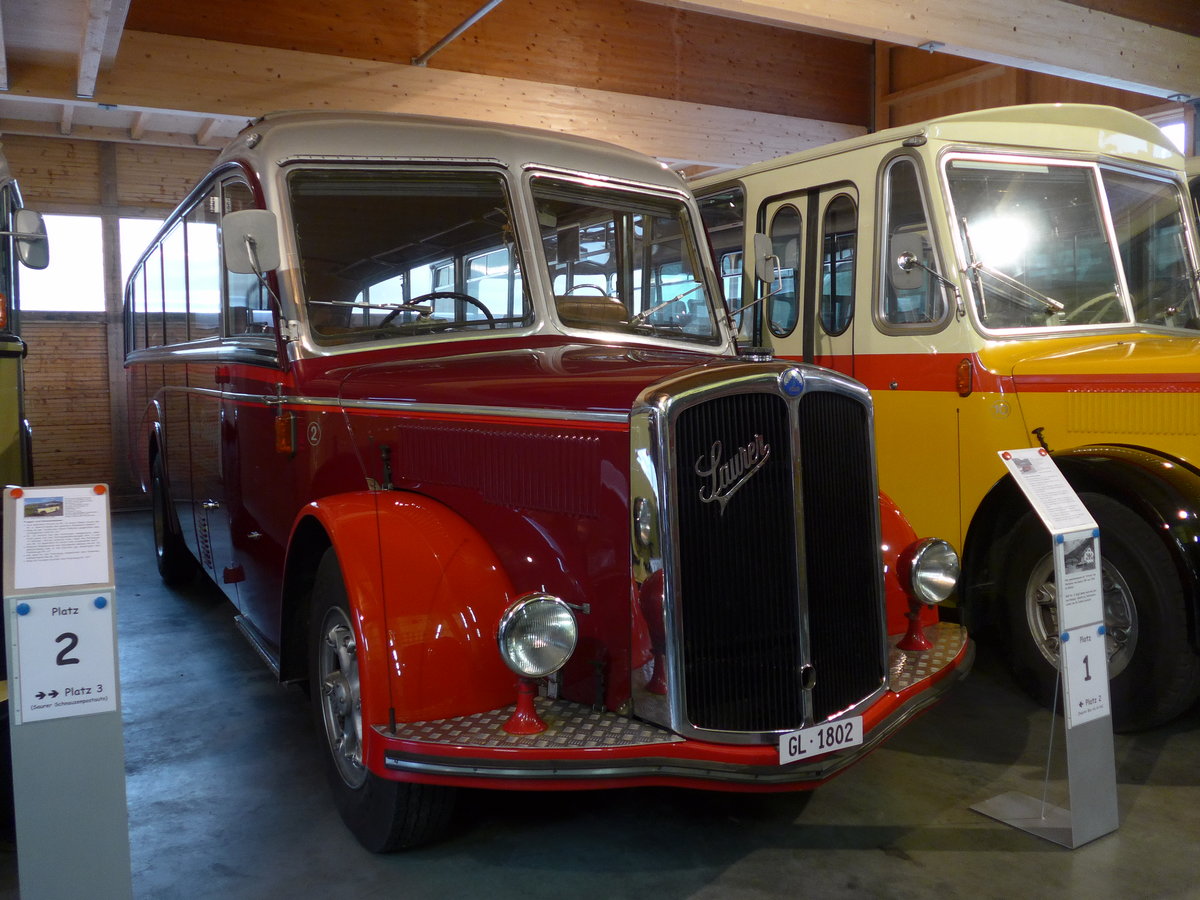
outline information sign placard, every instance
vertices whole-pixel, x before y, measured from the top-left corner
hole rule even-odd
[[[13,712],[15,723],[113,711],[117,709],[114,645],[113,598],[111,592],[42,598],[18,599],[14,605],[17,654],[12,695],[18,706]]]
[[[1038,589],[1037,604],[1050,600],[1054,606],[1049,633],[1058,637],[1058,661],[1064,701],[1070,810],[1057,808],[1016,793],[1004,794],[973,807],[976,811],[1073,849],[1116,829],[1119,821],[1116,799],[1115,766],[1109,696],[1099,529],[1086,507],[1044,448],[1029,448],[999,452],[1002,461],[1049,531],[1053,557],[1054,581]],[[1036,602],[1032,594],[1020,600],[1026,603]]]

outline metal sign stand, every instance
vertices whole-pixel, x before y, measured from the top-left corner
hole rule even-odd
[[[1010,792],[973,806],[974,810],[1038,836],[1073,849],[1118,829],[1119,821],[1116,792],[1115,758],[1109,698],[1100,562],[1099,528],[1044,449],[1002,451],[1001,458],[1051,533],[1053,542],[1056,602],[1060,640],[1060,683],[1064,700],[1069,809],[1052,806],[1041,800]],[[1050,747],[1058,723],[1051,717]]]
[[[10,728],[19,879],[22,898],[56,898],[74,896],[132,897],[132,887],[116,645],[115,594],[107,486],[101,485],[26,488],[9,487],[4,490],[4,619],[9,678]]]

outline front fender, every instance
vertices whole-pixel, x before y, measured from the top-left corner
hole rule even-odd
[[[515,701],[515,677],[502,662],[495,642],[499,617],[516,596],[510,580],[490,546],[472,526],[445,505],[413,493],[364,491],[324,498],[309,505],[305,512],[319,520],[338,556],[361,643],[359,663],[364,725],[439,719],[491,710]]]
[[[1103,494],[1122,504],[1144,519],[1153,529],[1169,553],[1189,603],[1186,611],[1191,645],[1200,648],[1200,627],[1197,606],[1200,601],[1200,476],[1187,465],[1141,448],[1117,445],[1088,445],[1051,453],[1058,467],[1076,492]],[[972,519],[966,542],[964,581],[969,591],[973,631],[999,628],[1000,598],[989,590],[1000,576],[1013,527],[1031,507],[1010,475],[1006,474],[992,487]]]
[[[1187,608],[1189,639],[1194,647],[1200,647],[1197,604],[1200,600],[1200,475],[1183,464],[1141,448],[1105,445],[1080,447],[1052,454],[1067,481],[1078,491],[1104,494],[1128,507],[1151,525],[1170,554],[1182,583],[1185,597],[1191,600]]]
[[[881,521],[882,555],[884,567],[884,580],[886,603],[886,627],[889,635],[905,633],[908,627],[909,597],[900,581],[898,573],[898,560],[901,553],[918,540],[918,536],[905,516],[888,496],[881,492],[879,498]],[[922,626],[934,625],[940,618],[936,606],[923,605],[920,612]]]

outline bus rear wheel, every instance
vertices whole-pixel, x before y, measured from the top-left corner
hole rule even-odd
[[[1125,506],[1104,495],[1084,493],[1081,498],[1100,527],[1101,569],[1113,728],[1118,731],[1138,731],[1170,721],[1190,707],[1200,693],[1200,659],[1188,643],[1184,590],[1169,554],[1148,523]],[[1014,529],[1003,587],[1007,613],[1009,662],[1017,682],[1041,703],[1050,707],[1057,688],[1060,647],[1054,566],[1049,535],[1035,513],[1025,514]]]
[[[154,456],[151,472],[152,518],[157,568],[164,583],[170,586],[181,585],[193,579],[198,569],[198,565],[185,543],[175,511],[170,501],[161,456]]]

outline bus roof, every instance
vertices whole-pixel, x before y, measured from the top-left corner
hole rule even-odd
[[[498,162],[516,173],[531,163],[588,174],[593,174],[684,190],[682,179],[666,166],[641,153],[593,139],[523,127],[460,119],[392,113],[296,111],[267,114],[249,125],[223,150],[218,163],[231,159],[249,159],[259,163],[280,164],[293,160],[334,161],[341,159],[360,161]]]
[[[1184,161],[1161,129],[1134,113],[1108,106],[1085,104],[1061,104],[1055,103],[1002,107],[969,111],[885,130],[803,151],[696,181],[692,187],[698,189],[742,175],[746,175],[874,147],[898,146],[907,141],[972,144],[1009,148],[1036,148],[1097,154],[1181,167]]]

